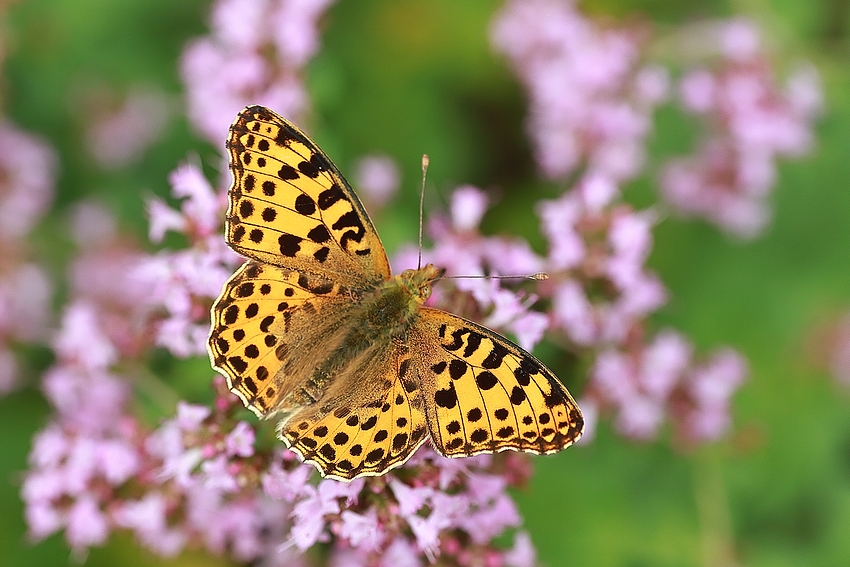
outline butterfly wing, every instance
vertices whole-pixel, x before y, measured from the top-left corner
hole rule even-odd
[[[434,447],[445,456],[456,457],[509,450],[517,450],[539,454],[554,453],[579,440],[583,429],[583,417],[576,403],[554,374],[532,355],[493,331],[457,316],[436,309],[421,307],[419,319],[412,330],[410,344],[412,351],[418,353],[418,362],[429,430]]]
[[[378,345],[364,356],[354,360],[336,379],[338,387],[329,389],[317,403],[303,408],[278,424],[279,437],[306,462],[313,464],[326,477],[348,480],[363,476],[378,476],[404,463],[428,437],[421,391],[415,387],[417,380],[405,347],[395,343]]]
[[[213,366],[226,377],[230,389],[240,397],[248,408],[261,417],[268,417],[274,413],[287,410],[302,403],[298,398],[298,387],[306,381],[309,372],[318,364],[321,348],[332,348],[340,330],[349,320],[353,305],[346,289],[340,285],[323,279],[255,261],[249,259],[228,281],[212,310],[212,323],[208,349]]]
[[[242,110],[231,127],[227,146],[234,180],[229,192],[226,233],[227,242],[238,253],[263,262],[300,272],[316,274],[351,288],[361,289],[389,277],[391,273],[385,251],[367,213],[348,183],[324,152],[298,128],[274,112],[262,106],[249,106]]]

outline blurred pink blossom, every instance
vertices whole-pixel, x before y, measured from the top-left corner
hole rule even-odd
[[[168,98],[163,92],[149,87],[139,87],[130,91],[120,103],[111,105],[101,100],[93,109],[93,116],[87,121],[86,142],[89,151],[99,165],[105,169],[117,169],[128,165],[140,159],[144,152],[162,136],[167,125],[171,111]]]
[[[761,233],[771,215],[766,199],[776,180],[776,162],[778,158],[803,156],[812,146],[812,121],[819,115],[822,105],[819,76],[811,66],[798,66],[783,86],[778,84],[755,25],[744,20],[732,20],[714,24],[689,37],[687,41],[703,42],[702,51],[710,60],[707,65],[686,71],[679,84],[679,99],[683,109],[701,118],[707,131],[693,155],[669,160],[662,168],[660,182],[665,199],[678,210],[686,214],[700,216],[741,237],[751,238]]]
[[[655,221],[651,210],[636,214],[628,205],[618,202],[619,192],[612,180],[597,175],[584,178],[570,191],[553,201],[541,201],[537,207],[544,233],[549,244],[548,271],[551,279],[540,286],[541,292],[552,300],[551,327],[563,330],[570,341],[581,347],[600,346],[622,343],[633,326],[666,301],[666,292],[657,277],[644,267],[652,244],[651,230]]]
[[[491,35],[494,46],[506,56],[528,92],[530,107],[527,129],[532,139],[538,166],[549,178],[562,178],[578,172],[600,173],[619,181],[631,179],[643,168],[645,157],[644,139],[651,129],[651,113],[655,106],[666,99],[669,80],[665,69],[657,65],[641,66],[639,61],[641,44],[637,30],[603,28],[582,15],[571,0],[510,0],[492,23]]]
[[[28,234],[46,211],[53,197],[57,163],[57,158],[52,148],[39,138],[19,129],[4,119],[0,123],[0,244],[4,252],[0,256],[0,395],[6,394],[20,385],[20,378],[24,370],[15,353],[18,344],[43,342],[47,337],[53,286],[46,272],[33,260]]]
[[[391,157],[384,155],[371,155],[360,158],[355,167],[354,184],[359,194],[363,196],[367,202],[367,207],[371,210],[385,205],[397,191],[400,185],[401,175],[397,164]]]
[[[303,68],[318,48],[319,20],[333,0],[219,0],[213,5],[209,35],[192,41],[184,51],[181,62],[181,73],[187,92],[189,116],[197,130],[218,147],[226,137],[227,129],[239,110],[249,104],[262,104],[297,122],[302,121],[309,106],[309,101],[301,76]]]
[[[591,417],[598,411],[609,411],[615,414],[615,426],[620,433],[629,438],[644,440],[657,438],[664,422],[671,422],[677,437],[682,443],[694,444],[717,440],[725,434],[731,421],[730,412],[731,398],[743,382],[747,371],[746,364],[740,355],[728,348],[717,351],[706,362],[698,363],[693,360],[692,347],[679,333],[667,330],[660,333],[647,345],[627,346],[622,350],[608,349],[599,354],[591,372],[591,380],[582,400],[584,412]]]
[[[28,233],[46,210],[53,198],[54,187],[57,164],[57,158],[52,148],[39,138],[21,130],[4,119],[0,124],[0,184],[0,240],[9,240],[21,238]]]

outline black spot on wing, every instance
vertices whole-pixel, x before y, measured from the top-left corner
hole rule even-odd
[[[493,342],[491,350],[487,357],[482,361],[482,366],[487,369],[494,369],[500,367],[505,356],[509,353],[508,349],[501,345]]]
[[[280,179],[287,181],[298,179],[300,175],[297,170],[288,164],[283,164],[279,170],[277,174]]]
[[[434,400],[437,405],[449,409],[454,408],[458,401],[457,394],[453,383],[450,383],[448,388],[439,390],[437,390],[434,396]]]
[[[326,242],[332,237],[324,224],[319,224],[308,232],[307,236],[312,242],[320,244]]]
[[[470,331],[467,340],[467,344],[464,350],[463,355],[464,358],[468,358],[472,356],[476,351],[479,347],[484,336],[475,332]]]
[[[303,161],[298,164],[298,170],[304,175],[312,179],[317,178],[319,174],[319,170],[314,164],[309,161]]]
[[[316,210],[316,204],[311,197],[307,195],[302,193],[296,198],[295,203],[295,210],[299,213],[303,215],[309,216],[314,214]]]
[[[289,234],[281,234],[278,239],[279,249],[281,254],[287,257],[295,257],[301,249],[300,244],[303,239],[295,235]]]
[[[356,230],[346,230],[340,239],[340,245],[347,250],[347,245],[349,241],[360,242],[365,234],[365,229],[358,214],[354,210],[350,210],[341,216],[331,227],[335,230],[340,230],[344,228],[352,228]]]
[[[497,383],[498,385],[498,380],[495,375],[488,371],[481,371],[476,376],[476,383],[478,387],[482,390],[489,390],[493,388]]]
[[[462,360],[458,359],[453,359],[449,365],[449,373],[452,379],[457,380],[461,378],[465,374],[468,367],[467,363]]]
[[[338,184],[334,183],[331,187],[319,194],[318,199],[318,205],[321,210],[326,210],[332,206],[338,201],[347,199],[344,193]]]

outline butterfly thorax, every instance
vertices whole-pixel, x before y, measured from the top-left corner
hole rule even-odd
[[[430,296],[432,283],[443,273],[431,263],[417,270],[409,269],[400,274],[387,280],[373,291],[363,296],[358,315],[361,320],[361,329],[366,330],[375,339],[403,339],[409,328],[415,321],[419,308]]]

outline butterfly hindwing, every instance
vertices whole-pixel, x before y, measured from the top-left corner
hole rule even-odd
[[[411,386],[415,381],[415,376],[405,377],[405,373],[411,368],[409,357],[399,345],[378,345],[352,369],[356,380],[338,380],[338,388],[329,388],[324,398],[282,420],[278,426],[279,437],[305,461],[313,464],[322,472],[323,476],[347,480],[360,476],[376,476],[404,463],[428,436],[421,392]]]
[[[367,285],[390,277],[390,271],[385,251],[367,213],[347,182],[323,151],[295,126],[269,109],[259,106],[250,106],[241,111],[231,128],[227,145],[234,182],[230,189],[226,232],[228,244],[239,253],[263,262],[299,271],[332,277],[334,281],[350,286]]]
[[[450,457],[489,453],[510,449],[542,454],[556,452],[577,441],[583,429],[583,419],[576,404],[566,389],[550,371],[535,357],[496,333],[472,322],[439,310],[421,307],[419,319],[412,332],[411,349],[419,352],[419,370],[432,442],[439,452]]]

